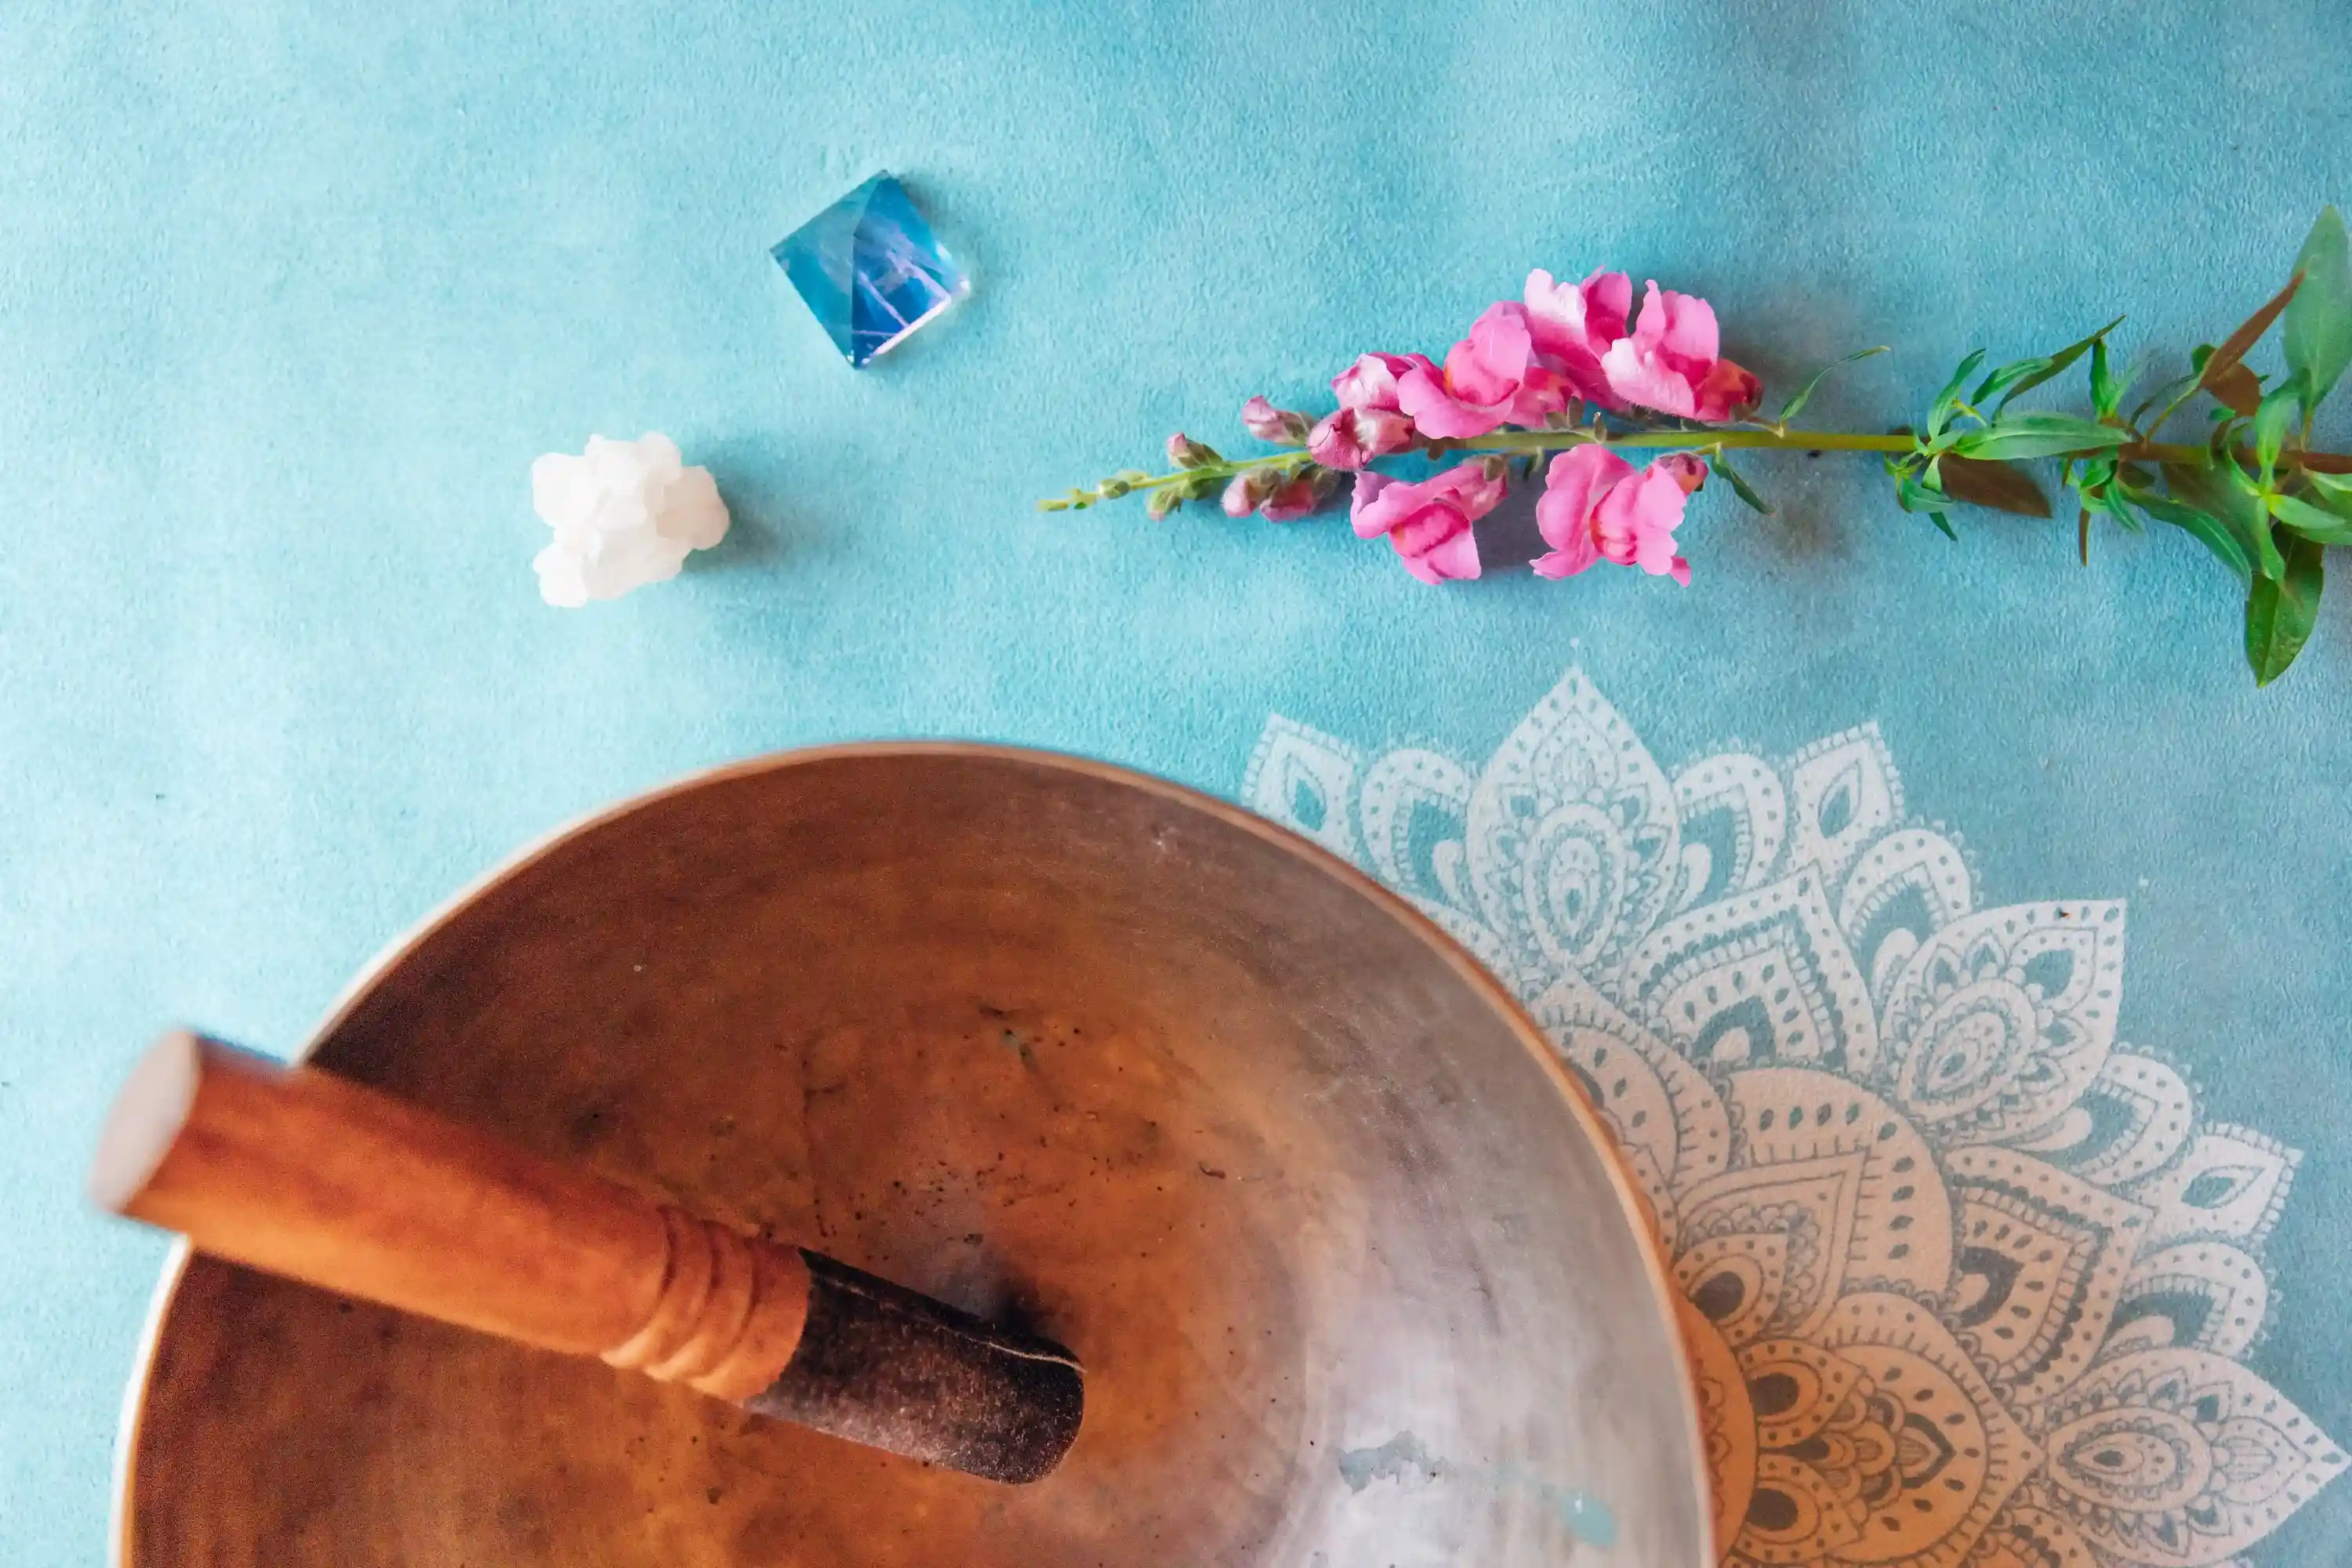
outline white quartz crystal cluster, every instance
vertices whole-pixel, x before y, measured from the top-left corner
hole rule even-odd
[[[537,513],[554,531],[554,539],[533,561],[544,600],[552,606],[579,607],[592,599],[615,599],[635,587],[676,576],[689,551],[717,546],[729,529],[729,514],[708,468],[682,467],[680,449],[667,437],[653,432],[633,441],[590,437],[583,456],[552,452],[537,458],[531,468],[532,500]]]

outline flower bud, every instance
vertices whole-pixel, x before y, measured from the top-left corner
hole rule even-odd
[[[1276,470],[1262,468],[1251,469],[1234,477],[1223,492],[1222,504],[1226,515],[1235,518],[1245,517],[1257,510],[1281,484],[1281,478]]]
[[[1192,441],[1190,437],[1180,432],[1171,435],[1168,440],[1166,449],[1169,461],[1179,468],[1192,468],[1211,465],[1222,460],[1219,454],[1205,445]]]
[[[1263,515],[1268,521],[1287,522],[1307,516],[1318,508],[1328,491],[1314,476],[1303,475],[1284,485],[1267,499],[1263,508]]]
[[[1251,435],[1264,441],[1294,447],[1302,444],[1307,437],[1311,425],[1305,415],[1293,411],[1277,409],[1263,395],[1250,397],[1242,409],[1242,422]]]
[[[1686,452],[1674,452],[1655,459],[1653,467],[1670,475],[1686,495],[1696,493],[1701,489],[1708,475],[1708,469],[1704,461]]]
[[[1183,500],[1177,486],[1164,486],[1153,490],[1147,502],[1147,515],[1152,521],[1163,521],[1182,504]]]

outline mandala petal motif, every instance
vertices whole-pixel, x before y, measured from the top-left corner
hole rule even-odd
[[[1769,1451],[1759,1456],[1754,1494],[1732,1549],[1732,1561],[1768,1564],[1811,1563],[1852,1545],[1863,1534],[1853,1507],[1819,1470],[1784,1455]]]
[[[1897,1104],[1944,1139],[1961,1142],[1994,1141],[2045,1127],[2076,1100],[2097,1076],[2114,1045],[2123,950],[2123,910],[2118,903],[2046,903],[1990,910],[1953,923],[1916,953],[1890,988],[1885,1013],[1885,1054],[1880,1071]]]
[[[1629,963],[1621,989],[1628,1006],[1702,1066],[1762,1065],[1778,1062],[1864,1071],[1878,1057],[1877,1031],[1868,990],[1830,910],[1818,872],[1809,868],[1764,888],[1675,918],[1641,945]]]
[[[2135,1185],[2132,1195],[2158,1209],[2150,1238],[2159,1241],[2191,1236],[2216,1236],[2249,1244],[2260,1243],[2283,1211],[2301,1154],[2256,1131],[2216,1123],[2198,1131],[2180,1162]]]
[[[1993,1146],[1949,1150],[1944,1166],[1960,1218],[1955,1288],[1944,1303],[1944,1319],[2011,1409],[2032,1405],[2072,1385],[2101,1347],[2151,1216],[2148,1209],[2030,1156]]]
[[[1903,815],[1902,789],[1893,762],[1874,724],[1867,724],[1805,749],[1790,763],[1788,792],[1791,824],[1790,867],[1817,866],[1827,883],[1837,884],[1865,846],[1881,833],[1897,825]]]
[[[2194,1128],[2194,1097],[2183,1078],[2168,1065],[2148,1057],[2119,1051],[2113,1054],[2084,1093],[2047,1126],[2006,1142],[2104,1186],[2124,1186],[2169,1163],[2186,1144]]]
[[[1871,847],[1856,862],[1838,899],[1837,918],[1856,959],[1869,976],[1872,994],[1883,999],[1908,960],[1940,930],[1971,912],[1972,881],[1959,847],[1940,833],[1916,827],[1893,832]]]
[[[1612,1131],[1652,1205],[1654,1219],[1670,1251],[1677,1233],[1677,1194],[1724,1167],[1732,1145],[1727,1117],[1717,1092],[1702,1074],[1584,983],[1572,977],[1563,979],[1529,1004],[1529,1009]]]
[[[2228,1242],[2207,1238],[2156,1247],[2140,1258],[2126,1279],[2102,1352],[2103,1357],[2179,1344],[2234,1358],[2244,1354],[2258,1337],[2268,1304],[2268,1280],[2251,1255]]]
[[[1898,1113],[1871,1091],[1825,1071],[1786,1068],[1752,1069],[1730,1077],[1726,1097],[1735,1141],[1734,1168],[1694,1188],[1682,1199],[1686,1247],[1706,1236],[1783,1233],[1790,1240],[1782,1302],[1773,1321],[1783,1331],[1801,1335],[1815,1331],[1839,1296],[1853,1289],[1890,1287],[1924,1295],[1942,1289],[1951,1273],[1951,1205],[1927,1142]]]
[[[2298,1408],[2245,1367],[2206,1351],[2172,1347],[2123,1355],[2095,1366],[2084,1380],[2041,1412],[2046,1468],[2034,1486],[2036,1501],[2063,1515],[2090,1543],[2114,1558],[2151,1568],[2202,1568],[2221,1563],[2268,1532],[2346,1467],[2346,1456]]]
[[[1993,1518],[2041,1462],[2042,1452],[1980,1376],[1965,1351],[1926,1307],[1904,1296],[1866,1291],[1841,1300],[1818,1342],[1861,1367],[1870,1382],[1866,1403],[1879,1426],[1893,1437],[1894,1454],[1863,1493],[1868,1512],[1860,1540],[1834,1553],[1843,1563],[1906,1563],[1923,1568],[1950,1568],[1965,1560]]]
[[[1969,1568],[2102,1568],[2101,1563],[2086,1542],[2061,1517],[2052,1511],[2012,1501],[2011,1506],[1996,1516],[1967,1562]]]
[[[1452,758],[1423,749],[1401,749],[1381,756],[1364,775],[1356,816],[1372,870],[1386,883],[1424,905],[1437,904],[1474,916],[1477,906],[1468,888],[1465,828],[1473,784],[1468,771]]]
[[[1788,832],[1784,789],[1778,774],[1761,759],[1740,752],[1727,752],[1703,760],[1676,774],[1672,782],[1681,826],[1681,878],[1670,907],[1676,912],[1760,886],[1777,871]]]
[[[1240,801],[1252,811],[1293,829],[1344,857],[1361,861],[1351,824],[1354,791],[1360,766],[1358,751],[1345,742],[1277,715],[1270,717],[1248,763]]]
[[[1785,1234],[1750,1230],[1717,1235],[1696,1243],[1675,1258],[1674,1278],[1691,1305],[1705,1315],[1731,1347],[1743,1348],[1766,1334],[1778,1318],[1787,1289],[1790,1238]]]
[[[1760,1341],[1741,1351],[1739,1362],[1747,1380],[1759,1442],[1769,1449],[1793,1449],[1818,1436],[1837,1419],[1867,1380],[1860,1365],[1801,1339],[1786,1338]]]
[[[1686,1298],[1676,1300],[1678,1318],[1691,1361],[1700,1414],[1701,1434],[1714,1487],[1714,1538],[1721,1551],[1728,1549],[1748,1510],[1752,1498],[1759,1456],[1755,1437],[1755,1420],[1743,1370],[1730,1347],[1699,1309]]]
[[[1250,759],[1244,802],[1350,857],[1408,895],[1529,1002],[1635,1172],[1679,1283],[1725,1562],[1951,1568],[2246,1568],[2242,1554],[2345,1468],[2346,1457],[2284,1398],[2235,1362],[2255,1342],[2270,1303],[2261,1244],[2286,1202],[2298,1155],[2255,1131],[2199,1122],[2193,1087],[2176,1067],[2114,1042],[2124,934],[2119,903],[1972,908],[1979,890],[1951,837],[1903,820],[1903,784],[1874,726],[1843,732],[1777,763],[1729,748],[1665,779],[1623,720],[1571,668],[1478,775],[1430,750],[1393,750],[1368,766],[1347,743],[1276,717]]]
[[[1475,786],[1466,822],[1470,882],[1487,924],[1500,933],[1524,972],[1547,967],[1579,970],[1607,991],[1625,950],[1648,931],[1664,907],[1679,871],[1677,819],[1671,785],[1632,730],[1572,668],[1499,748]]]

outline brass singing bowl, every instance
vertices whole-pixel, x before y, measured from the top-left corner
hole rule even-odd
[[[1041,1483],[1006,1488],[778,1424],[601,1363],[540,1353],[185,1255],[165,1272],[123,1438],[115,1556],[127,1568],[192,1565],[1097,1568],[1617,1563],[1696,1568],[1712,1562],[1699,1427],[1661,1261],[1601,1129],[1535,1027],[1495,983],[1426,920],[1333,857],[1226,804],[1103,765],[980,746],[883,745],[793,753],[707,774],[610,812],[536,848],[473,889],[365,973],[310,1048],[317,1064],[751,1229],[765,1226],[971,1310],[1028,1321],[1072,1346],[1087,1368],[1086,1418],[1069,1458]]]

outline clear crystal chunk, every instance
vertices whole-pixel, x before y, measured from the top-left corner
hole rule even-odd
[[[899,181],[887,172],[877,174],[777,244],[772,253],[814,314],[852,365],[862,368],[969,292],[968,278],[951,255],[940,246]]]

